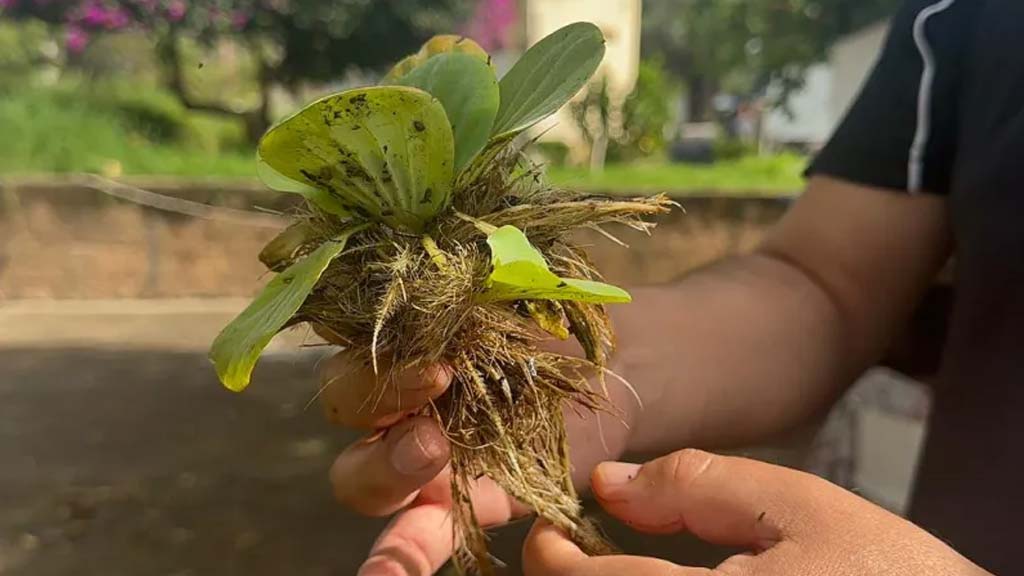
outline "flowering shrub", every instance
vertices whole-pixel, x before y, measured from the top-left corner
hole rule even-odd
[[[517,0],[482,0],[477,6],[474,15],[464,28],[463,34],[474,39],[482,48],[490,52],[498,51],[508,46],[512,40],[510,37],[519,20],[519,8]]]
[[[266,10],[281,2],[249,0],[226,0],[206,2],[189,2],[185,0],[0,0],[0,14],[17,17],[35,17],[49,22],[64,24],[66,49],[74,53],[81,52],[88,44],[90,37],[97,33],[136,28],[148,29],[164,26],[185,26],[203,35],[233,31],[243,31],[252,21],[252,16],[261,9]]]

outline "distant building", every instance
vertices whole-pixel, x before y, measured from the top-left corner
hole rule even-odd
[[[827,138],[833,129],[835,120],[830,110],[835,77],[834,68],[824,63],[808,68],[803,88],[790,95],[787,102],[789,113],[781,109],[768,110],[763,119],[762,135],[763,140],[772,147],[783,147],[787,146],[815,148]]]
[[[832,70],[832,87],[829,102],[829,112],[833,127],[840,121],[860,90],[881,52],[888,33],[889,25],[888,21],[881,21],[844,37],[834,44],[830,51],[829,63]]]
[[[805,87],[791,95],[788,102],[791,116],[786,115],[782,110],[772,110],[764,118],[762,140],[770,146],[798,146],[814,149],[824,143],[835,129],[856,97],[880,54],[888,31],[888,21],[881,21],[837,40],[830,49],[827,63],[808,68]]]
[[[531,45],[558,29],[573,22],[584,21],[592,22],[602,29],[606,38],[606,55],[598,74],[604,74],[608,81],[608,87],[613,108],[618,108],[633,89],[637,79],[640,56],[641,12],[641,0],[525,0],[525,38],[527,45]],[[567,107],[539,127],[547,130],[543,139],[563,142],[569,146],[573,155],[581,153],[585,156],[586,148],[581,134],[576,126]]]

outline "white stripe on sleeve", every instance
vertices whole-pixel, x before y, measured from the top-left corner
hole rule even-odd
[[[921,11],[914,22],[913,34],[914,40],[923,60],[923,71],[920,83],[918,98],[917,123],[914,140],[909,154],[908,177],[908,190],[913,193],[920,192],[923,186],[924,156],[930,136],[932,94],[936,68],[935,58],[926,34],[926,24],[931,17],[950,8],[957,0],[942,0]]]

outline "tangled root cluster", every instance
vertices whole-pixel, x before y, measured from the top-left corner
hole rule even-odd
[[[293,321],[314,322],[376,367],[382,356],[379,391],[383,394],[399,372],[440,362],[453,368],[454,380],[448,392],[424,411],[439,421],[452,446],[452,484],[456,537],[461,544],[455,560],[463,572],[494,573],[484,533],[475,520],[469,494],[472,481],[486,475],[514,497],[574,537],[588,552],[601,553],[611,550],[596,530],[584,520],[571,480],[563,411],[566,405],[582,411],[610,410],[600,386],[590,387],[588,375],[603,375],[607,358],[614,346],[613,330],[603,305],[572,302],[484,302],[479,299],[492,265],[483,227],[513,225],[522,230],[560,277],[600,279],[583,250],[569,239],[574,230],[618,222],[646,232],[652,225],[642,219],[668,211],[671,202],[665,197],[619,200],[593,198],[545,186],[539,172],[511,142],[488,149],[461,175],[454,192],[452,209],[441,215],[427,237],[403,234],[381,225],[352,236],[345,251],[331,264]],[[302,224],[315,231],[312,247],[339,232],[345,224],[332,216],[313,212],[302,215]],[[576,337],[586,354],[586,360],[543,351],[539,346],[550,334]]]

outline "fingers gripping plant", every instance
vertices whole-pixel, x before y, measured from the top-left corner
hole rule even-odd
[[[602,374],[614,337],[603,305],[630,301],[627,292],[602,282],[583,251],[570,240],[574,230],[618,221],[644,231],[650,227],[640,218],[667,211],[668,201],[662,197],[622,201],[592,198],[546,186],[537,168],[527,161],[515,136],[560,109],[591,79],[604,54],[604,38],[594,25],[579,22],[559,30],[530,49],[499,82],[485,52],[471,40],[452,36],[435,37],[418,52],[397,64],[381,85],[338,93],[316,101],[269,130],[258,146],[258,174],[272,189],[304,195],[306,207],[293,224],[264,248],[260,259],[277,274],[245,311],[222,331],[213,344],[210,357],[223,384],[236,392],[246,388],[259,354],[279,330],[303,322],[315,323],[330,339],[359,353],[377,372],[382,394],[398,372],[443,363],[453,370],[453,385],[424,412],[436,418],[452,443],[453,512],[460,549],[455,557],[462,568],[493,572],[483,532],[475,522],[469,494],[471,483],[484,474],[595,553],[608,549],[597,532],[584,521],[571,483],[562,407],[591,411],[609,409],[602,393],[588,385],[587,375]],[[572,334],[584,348],[586,360],[545,352],[538,345],[549,335],[566,340]]]

